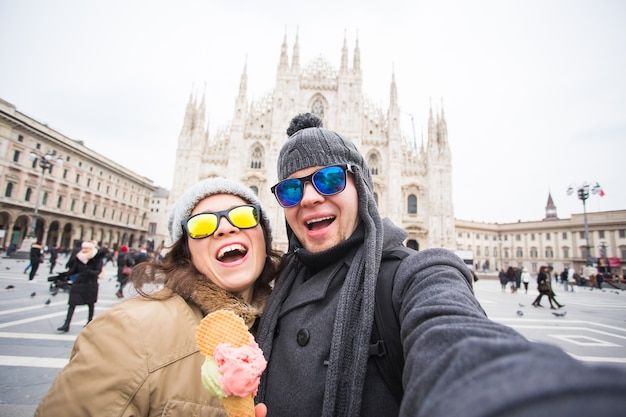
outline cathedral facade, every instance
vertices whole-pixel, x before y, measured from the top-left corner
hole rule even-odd
[[[395,74],[391,74],[389,107],[385,109],[373,105],[365,97],[362,84],[362,73],[359,44],[357,39],[350,61],[346,39],[343,44],[339,69],[334,68],[321,56],[302,66],[297,35],[290,57],[286,35],[281,47],[275,87],[268,95],[249,100],[247,92],[247,63],[242,73],[233,116],[228,127],[210,136],[207,124],[205,98],[190,97],[178,142],[173,187],[170,196],[170,205],[189,187],[204,178],[223,176],[240,181],[255,190],[268,212],[277,249],[287,249],[284,215],[270,191],[270,187],[277,182],[276,163],[280,149],[287,139],[286,130],[291,119],[299,113],[311,112],[322,118],[325,127],[336,131],[354,142],[366,159],[374,181],[375,195],[381,215],[390,219],[408,232],[407,246],[421,249],[432,247],[456,248],[455,227],[452,198],[451,159],[446,120],[442,109],[428,115],[427,143],[418,147],[413,140],[406,138],[400,128],[401,117]]]

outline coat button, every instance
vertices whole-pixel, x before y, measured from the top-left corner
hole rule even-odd
[[[297,343],[301,346],[306,346],[308,343],[310,338],[310,334],[308,330],[306,329],[300,329],[297,334]]]

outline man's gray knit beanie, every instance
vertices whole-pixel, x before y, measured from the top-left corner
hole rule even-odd
[[[371,175],[364,159],[361,154],[353,143],[336,132],[322,127],[322,120],[310,113],[297,115],[292,121],[286,133],[290,136],[280,151],[278,161],[278,180],[282,181],[296,171],[313,166],[323,166],[345,164],[357,166],[368,188],[373,191]]]
[[[250,204],[256,204],[261,206],[260,200],[252,190],[244,185],[236,181],[219,177],[204,179],[188,189],[181,195],[173,206],[170,213],[168,224],[168,229],[172,243],[176,242],[183,234],[183,229],[181,223],[182,220],[189,216],[196,205],[205,198],[217,194],[229,194],[238,196]],[[261,207],[261,225],[265,231],[266,241],[271,238],[271,230],[269,221],[265,210]]]

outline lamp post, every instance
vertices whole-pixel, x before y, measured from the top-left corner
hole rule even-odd
[[[36,240],[36,227],[39,214],[39,207],[43,182],[45,175],[47,169],[49,171],[53,164],[52,160],[56,154],[56,151],[48,151],[45,155],[40,155],[33,151],[29,154],[29,159],[35,163],[38,162],[38,163],[42,170],[37,190],[33,219],[28,237],[30,239]],[[56,161],[56,165],[60,166],[63,162],[61,157],[57,157]]]
[[[586,201],[590,195],[590,191],[594,194],[598,194],[601,190],[601,189],[597,182],[593,189],[587,181],[577,186],[571,184],[566,191],[568,196],[572,194],[576,191],[578,198],[582,201],[583,205],[584,223],[584,234],[586,242],[586,266],[590,266],[594,264],[591,259],[589,239],[588,226],[586,208]]]

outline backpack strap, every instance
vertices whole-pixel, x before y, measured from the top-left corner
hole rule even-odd
[[[409,255],[416,251],[403,246],[398,246],[391,249],[383,251],[376,287],[374,323],[369,351],[370,356],[373,356],[379,373],[399,404],[403,396],[402,375],[404,364],[403,350],[400,340],[400,329],[399,320],[392,303],[392,293],[395,275],[401,261]]]

